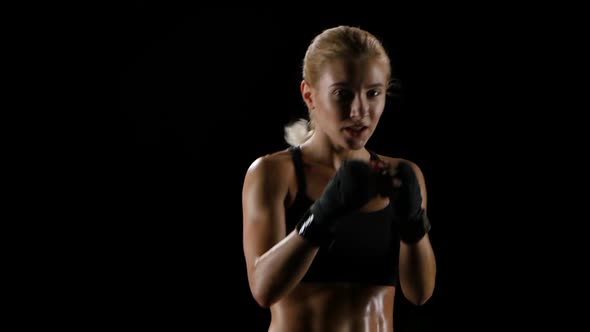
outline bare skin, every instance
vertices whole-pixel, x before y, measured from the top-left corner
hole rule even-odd
[[[291,205],[298,191],[295,171],[290,153],[284,150],[258,158],[248,169],[243,186],[243,241],[249,284],[253,297],[261,307],[270,308],[272,317],[269,331],[368,331],[393,331],[393,309],[396,290],[394,286],[367,285],[344,283],[300,283],[320,248],[312,245],[297,233],[286,229],[285,212]],[[350,158],[370,160],[370,154],[364,147],[379,121],[385,101],[382,93],[387,81],[380,61],[335,61],[327,66],[326,73],[316,87],[302,82],[302,94],[317,123],[316,133],[301,146],[307,184],[307,195],[314,200],[320,197],[326,185],[344,160]],[[411,245],[401,242],[399,263],[400,283],[406,299],[418,305],[425,303],[431,296],[434,288],[435,262],[427,234],[419,242]],[[360,210],[368,212],[382,209],[389,204],[389,197],[375,197]],[[426,207],[426,192],[422,172],[413,163],[423,194],[423,207]],[[393,170],[402,159],[379,156]],[[350,127],[363,128],[360,133],[351,134]],[[340,90],[344,90],[347,100],[342,102]]]
[[[316,284],[301,284],[282,300],[271,307],[272,321],[268,331],[393,331],[393,312],[395,288],[388,286],[363,286],[343,283],[326,285]]]

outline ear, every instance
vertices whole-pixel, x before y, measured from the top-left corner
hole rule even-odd
[[[308,108],[310,110],[314,109],[313,96],[312,89],[313,89],[309,83],[304,80],[302,80],[300,86],[302,97]]]

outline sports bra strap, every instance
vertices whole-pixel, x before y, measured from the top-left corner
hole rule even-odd
[[[292,154],[298,185],[298,192],[303,193],[303,194],[307,193],[305,177],[304,166],[302,158],[301,149],[298,145],[294,147],[290,147],[289,151],[290,150]]]

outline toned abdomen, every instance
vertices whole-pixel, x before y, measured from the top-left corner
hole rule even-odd
[[[309,332],[319,331],[326,332],[336,331],[341,332],[347,331],[362,332],[393,331],[393,312],[395,288],[391,286],[371,286],[346,283],[325,284],[321,283],[302,283],[283,299],[271,307],[271,323],[269,331],[278,332],[304,331]]]

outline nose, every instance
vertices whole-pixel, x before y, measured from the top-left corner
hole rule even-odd
[[[355,120],[359,120],[363,118],[367,115],[368,111],[368,104],[367,100],[364,100],[360,95],[356,95],[354,99],[351,104],[350,114],[349,115],[351,119]]]

